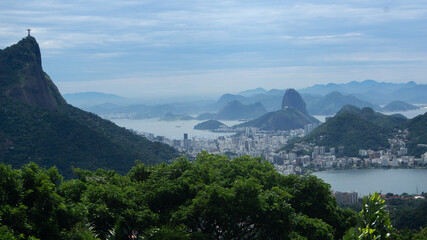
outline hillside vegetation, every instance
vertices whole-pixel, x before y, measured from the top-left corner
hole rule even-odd
[[[371,123],[351,113],[341,113],[330,119],[325,123],[321,125],[303,139],[308,142],[313,142],[317,145],[324,146],[328,148],[341,146],[345,146],[345,156],[357,156],[359,149],[380,149],[385,148],[389,145],[387,139],[390,133],[390,130],[385,129]]]
[[[54,110],[47,110],[20,103],[9,98],[0,97],[0,158],[4,163],[19,167],[31,161],[35,162],[45,167],[57,166],[61,174],[67,177],[72,177],[72,168],[76,167],[94,170],[98,168],[113,169],[121,173],[129,171],[135,160],[140,160],[148,164],[155,164],[169,160],[177,156],[176,151],[167,145],[152,142],[95,115],[81,110],[70,105],[61,106]]]
[[[120,173],[126,173],[133,165],[135,160],[140,160],[148,164],[154,164],[168,161],[177,156],[177,152],[172,148],[166,145],[152,142],[93,114],[86,112],[67,104],[49,77],[42,69],[40,50],[36,40],[32,37],[26,37],[16,44],[0,51],[0,162],[10,164],[14,167],[19,167],[31,161],[39,164],[44,167],[56,166],[63,175],[68,178],[73,176],[72,168],[76,167],[94,170],[100,168],[113,169]]]
[[[422,114],[424,115],[420,115],[410,120],[402,126],[409,131],[408,144],[408,153],[419,157],[420,156],[426,152],[427,152],[427,113]]]

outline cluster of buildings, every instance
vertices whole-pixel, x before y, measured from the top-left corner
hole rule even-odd
[[[261,157],[274,161],[276,151],[280,150],[286,144],[288,140],[297,136],[304,136],[304,130],[300,129],[288,131],[280,131],[274,132],[258,131],[254,128],[245,128],[244,131],[238,133],[232,136],[221,136],[215,139],[199,139],[192,137],[190,140],[188,134],[184,134],[183,139],[176,139],[172,140],[162,137],[149,138],[150,136],[145,134],[145,136],[151,140],[156,140],[167,144],[192,157],[194,157],[203,150],[214,154],[224,154],[233,157],[237,157],[247,155],[254,157]]]
[[[153,134],[143,133],[149,140],[159,141],[168,144],[182,152],[185,152],[190,158],[194,158],[202,151],[206,151],[210,153],[226,155],[232,158],[247,155],[254,157],[260,157],[272,163],[277,171],[285,175],[292,174],[303,174],[309,171],[337,168],[391,167],[408,166],[427,166],[427,152],[419,158],[412,156],[408,156],[408,151],[405,140],[408,132],[400,132],[393,139],[389,139],[390,148],[377,151],[369,149],[359,149],[359,157],[351,157],[345,156],[345,147],[343,146],[328,148],[310,143],[298,143],[294,144],[294,149],[286,151],[283,148],[290,139],[297,137],[303,137],[312,131],[319,125],[315,124],[309,124],[302,129],[298,129],[287,131],[280,131],[272,132],[260,131],[255,128],[249,128],[239,129],[239,132],[232,136],[221,136],[215,139],[198,139],[194,137],[189,138],[188,134],[184,134],[182,139],[175,139],[171,140],[160,136],[155,137]],[[344,192],[334,191],[333,194],[339,204],[355,204],[359,202],[358,192]]]
[[[369,149],[359,149],[359,157],[351,157],[345,156],[345,146],[340,146],[328,148],[310,143],[298,143],[294,144],[294,149],[286,151],[283,148],[290,139],[297,137],[302,137],[311,132],[318,124],[308,124],[302,129],[298,129],[287,131],[260,131],[255,128],[245,128],[239,129],[239,132],[232,136],[221,136],[215,139],[203,139],[189,138],[188,134],[184,134],[183,139],[177,139],[171,140],[164,137],[155,137],[151,134],[144,134],[148,139],[165,143],[185,153],[190,157],[195,157],[202,151],[206,151],[210,153],[226,155],[232,158],[247,155],[254,157],[261,157],[274,165],[277,171],[283,174],[303,174],[308,171],[337,168],[391,167],[410,166],[425,166],[427,163],[427,152],[420,158],[407,155],[408,151],[405,140],[408,133],[404,131],[397,134],[394,139],[389,139],[390,148],[384,150],[376,151]]]

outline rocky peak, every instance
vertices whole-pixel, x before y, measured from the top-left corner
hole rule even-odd
[[[13,45],[0,51],[0,95],[4,95],[15,99],[30,105],[41,107],[49,109],[53,109],[67,103],[62,97],[57,88],[47,74],[42,70],[42,63],[39,45],[34,37],[29,36],[24,38],[16,44]]]
[[[307,114],[306,104],[298,92],[294,89],[290,88],[291,89],[287,89],[283,97],[282,104],[282,108],[284,109],[288,107],[292,107],[302,112]]]

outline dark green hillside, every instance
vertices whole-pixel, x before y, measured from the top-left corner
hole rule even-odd
[[[304,128],[304,125],[312,123],[318,123],[319,121],[313,117],[309,115],[305,114],[298,110],[292,107],[287,107],[289,108],[282,109],[275,112],[271,112],[264,115],[256,119],[238,125],[235,127],[254,127],[258,128],[262,130],[269,130],[273,131],[280,130],[289,130],[293,129]]]
[[[113,169],[121,173],[127,172],[137,159],[149,164],[154,164],[170,160],[176,156],[176,151],[166,145],[152,142],[112,123],[67,104],[47,74],[42,69],[39,45],[33,37],[26,37],[15,45],[0,51],[0,162],[19,167],[31,161],[46,167],[57,166],[61,173],[71,178],[73,166],[93,170],[99,168]]]
[[[176,156],[175,150],[163,144],[151,142],[123,128],[118,127],[110,121],[104,120],[93,114],[85,112],[70,105],[63,105],[54,110],[46,110],[17,102],[9,98],[0,97],[0,161],[18,167],[31,161],[46,167],[57,166],[61,173],[68,177],[72,174],[72,167],[76,167],[94,170],[98,168],[114,169],[120,173],[127,172],[137,159],[149,164],[155,164],[169,160]]]
[[[303,139],[308,142],[313,142],[320,146],[332,147],[345,146],[345,155],[350,156],[358,156],[358,149],[380,149],[388,146],[387,138],[390,131],[375,125],[351,113],[341,113],[328,120],[328,121],[317,128]]]
[[[215,130],[221,127],[226,127],[226,125],[219,121],[215,120],[209,120],[198,124],[194,126],[194,129],[201,130]]]
[[[418,157],[426,152],[427,152],[427,147],[423,146],[422,146],[423,145],[427,145],[427,113],[422,114],[424,115],[420,115],[410,120],[405,124],[402,126],[407,129],[408,129],[409,133],[408,142],[407,147],[408,145],[408,154],[414,155]],[[417,146],[419,144],[423,144],[421,145],[421,146]]]

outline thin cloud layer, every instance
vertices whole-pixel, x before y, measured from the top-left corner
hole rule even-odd
[[[427,33],[424,26],[427,19],[427,2],[419,0],[397,1],[287,1],[283,3],[276,1],[105,1],[98,0],[86,1],[62,1],[34,0],[26,1],[4,0],[0,2],[0,49],[8,46],[26,35],[26,29],[30,28],[40,45],[44,59],[44,67],[63,92],[92,91],[102,91],[135,97],[144,96],[154,93],[176,95],[196,95],[197,91],[212,95],[219,94],[223,91],[236,92],[253,87],[276,88],[303,87],[318,83],[371,79],[399,82],[415,81],[426,84],[427,69],[426,48]],[[132,79],[131,84],[120,84]],[[214,81],[225,85],[210,84]]]

